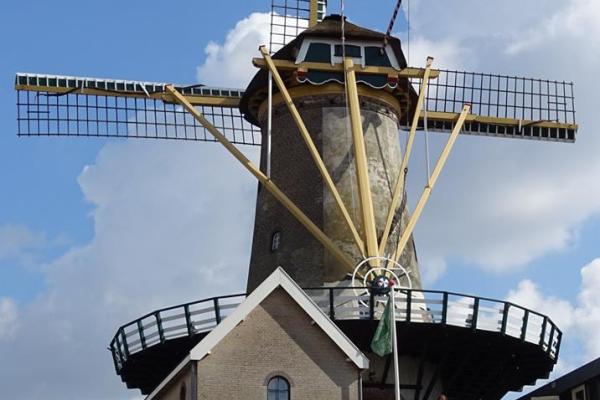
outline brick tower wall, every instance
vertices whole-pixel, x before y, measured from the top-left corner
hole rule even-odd
[[[339,264],[299,222],[265,190],[258,188],[254,233],[248,281],[248,291],[254,290],[277,266],[282,266],[291,277],[303,287],[329,285],[344,280],[349,271]],[[331,194],[325,185],[295,124],[286,106],[280,103],[273,106],[271,174],[273,180],[300,208],[319,227],[344,251],[352,256],[356,263],[360,262],[361,256]],[[351,134],[343,96],[334,94],[297,97],[294,101],[322,157],[359,232],[363,232]],[[361,96],[361,109],[378,237],[381,237],[398,174],[402,155],[398,133],[398,116],[395,110],[387,104],[374,98]],[[411,272],[413,288],[420,288],[420,276],[412,237],[399,262]],[[405,211],[397,213],[386,251],[392,253],[400,234],[408,222],[409,214]],[[263,111],[260,117],[263,134],[260,168],[265,172],[267,163],[266,138],[266,115]],[[281,232],[281,242],[278,250],[270,251],[274,232]]]

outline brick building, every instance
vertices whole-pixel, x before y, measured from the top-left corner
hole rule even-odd
[[[148,398],[154,400],[216,399],[275,400],[292,399],[339,400],[357,400],[362,398],[361,373],[369,368],[369,360],[295,283],[280,267],[268,277],[231,315],[194,347],[175,369],[161,382]]]

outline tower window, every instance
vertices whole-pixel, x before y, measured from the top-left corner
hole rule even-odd
[[[279,250],[281,243],[281,232],[279,231],[275,231],[272,236],[271,245],[271,252],[276,252]]]
[[[281,376],[275,376],[269,380],[267,388],[267,400],[290,400],[290,384],[286,379]]]

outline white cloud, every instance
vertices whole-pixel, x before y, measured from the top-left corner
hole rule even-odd
[[[139,398],[134,392],[128,391],[115,373],[106,346],[119,326],[154,309],[217,295],[244,292],[246,283],[257,183],[219,144],[201,143],[126,141],[108,144],[99,152],[95,164],[84,168],[78,179],[84,198],[93,205],[94,236],[87,244],[75,247],[43,267],[46,290],[39,297],[18,309],[19,335],[10,335],[10,342],[0,342],[0,384],[6,397],[24,399],[54,399],[75,398],[98,399]],[[253,14],[238,23],[228,35],[223,46],[208,44],[206,62],[198,68],[198,80],[211,85],[244,86],[255,71],[250,62],[251,56],[256,56],[258,45],[268,42],[268,14]],[[40,244],[40,237],[23,227],[0,230],[0,257],[14,257]],[[0,305],[0,335],[5,337],[17,314],[13,302],[3,299]],[[22,362],[23,354],[36,354],[35,362]],[[247,149],[247,156],[256,161],[259,149]],[[29,384],[22,385],[25,376]]]
[[[434,2],[419,0],[412,0],[411,9],[411,25],[414,31],[437,40],[447,37],[452,37],[473,40],[483,37],[487,38],[508,36],[517,30],[521,30],[536,25],[546,16],[554,13],[563,7],[564,1],[558,0],[533,0],[529,1],[513,0],[506,0],[499,4],[492,5],[476,0],[458,0],[450,2]]]
[[[258,50],[259,45],[269,45],[270,13],[253,13],[248,17],[238,22],[233,30],[228,33],[223,45],[212,41],[205,47],[206,60],[197,70],[197,80],[209,86],[221,86],[245,88],[257,69],[251,65],[251,58],[260,56]]]
[[[600,345],[597,334],[600,330],[600,293],[598,289],[600,285],[600,257],[581,268],[581,287],[576,301],[572,303],[564,299],[551,295],[544,294],[536,284],[530,280],[522,280],[516,289],[510,291],[507,300],[542,313],[550,317],[566,335],[562,337],[578,338],[584,346],[584,353],[578,357],[574,356],[580,361],[587,361],[600,356]]]
[[[510,54],[518,54],[537,46],[542,46],[550,41],[555,40],[563,41],[566,36],[573,41],[582,40],[593,46],[588,48],[588,51],[594,52],[600,44],[600,25],[597,24],[600,19],[600,3],[595,0],[571,0],[562,7],[558,8],[553,15],[544,17],[532,28],[525,31],[514,37],[515,41],[508,46],[507,51]]]
[[[507,301],[520,305],[548,316],[559,326],[561,330],[566,331],[570,329],[574,323],[574,308],[568,301],[550,295],[546,296],[540,291],[538,286],[532,280],[526,279],[519,283],[517,288],[510,291],[507,297]]]
[[[12,338],[18,329],[18,309],[16,303],[12,299],[5,297],[0,297],[0,347],[2,342],[11,338]]]
[[[567,249],[577,243],[579,228],[583,222],[600,215],[600,186],[596,184],[600,171],[600,161],[595,151],[600,145],[600,137],[593,132],[597,91],[590,83],[600,65],[597,48],[597,22],[598,2],[583,0],[572,0],[566,3],[553,0],[524,2],[510,0],[499,7],[491,7],[474,0],[436,3],[436,12],[432,14],[430,3],[418,1],[412,9],[413,36],[421,37],[434,44],[441,42],[453,44],[437,56],[435,47],[427,52],[436,58],[436,65],[443,65],[445,57],[458,68],[562,80],[574,79],[578,121],[581,126],[577,143],[569,145],[516,140],[468,137],[460,137],[416,229],[416,242],[421,260],[455,260],[499,273],[516,269],[540,257]],[[568,27],[541,34],[535,45],[522,46],[519,52],[506,52],[510,47],[519,45],[521,39],[526,41],[530,31],[542,27],[552,18],[569,19]],[[417,144],[409,182],[412,201],[421,193],[423,182],[422,141]],[[433,158],[441,148],[445,136],[430,134]],[[439,19],[439,14],[453,17]]]
[[[411,38],[409,53],[407,46],[404,49],[405,55],[410,66],[419,67],[424,67],[428,56],[434,57],[434,61],[433,68],[446,69],[458,69],[464,64],[464,60],[468,55],[468,49],[462,46],[456,41],[452,39],[431,40],[421,35]]]
[[[577,319],[579,334],[583,336],[587,354],[589,358],[600,356],[600,342],[598,339],[598,332],[600,332],[600,294],[598,289],[600,288],[600,257],[587,265],[581,270],[582,284],[582,288],[578,296],[578,307],[575,314],[575,318]]]
[[[19,334],[10,336],[10,341],[0,341],[0,385],[6,398],[33,399],[43,397],[49,399],[80,398],[94,399],[129,398],[133,395],[119,380],[106,347],[118,326],[154,309],[210,296],[244,292],[251,239],[256,182],[217,144],[128,141],[109,144],[102,149],[95,162],[80,174],[79,183],[86,199],[93,205],[94,238],[86,245],[73,248],[44,268],[47,289],[37,299],[19,309]],[[0,337],[11,326],[15,316],[13,303],[4,299],[0,306]],[[22,362],[24,354],[36,354],[34,362]],[[24,377],[29,377],[27,386],[22,384]],[[249,156],[256,158],[255,150]]]
[[[521,281],[516,288],[510,291],[507,296],[507,300],[548,316],[556,323],[563,333],[561,347],[572,351],[567,352],[561,350],[561,356],[549,379],[555,379],[571,371],[579,366],[600,356],[600,345],[597,332],[600,331],[600,293],[598,289],[600,285],[600,257],[581,268],[581,286],[576,300],[571,302],[551,294],[547,294],[534,282],[528,279]],[[527,389],[528,392],[548,382],[540,379],[535,386]],[[511,395],[506,398],[516,398],[522,395]]]

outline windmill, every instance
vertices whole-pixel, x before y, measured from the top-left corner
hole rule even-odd
[[[404,318],[409,322],[415,312],[424,321],[435,321],[422,288],[412,233],[459,134],[573,143],[578,128],[575,122],[574,96],[572,83],[470,72],[434,69],[431,57],[419,68],[408,66],[397,38],[352,24],[342,16],[326,16],[326,0],[272,1],[270,48],[261,46],[253,63],[259,70],[245,89],[218,88],[196,84],[189,85],[19,73],[16,77],[18,134],[22,136],[82,136],[140,138],[217,142],[260,182],[247,289],[251,291],[280,265],[303,287],[321,288],[328,293],[327,306],[330,317],[357,307],[373,319],[377,312],[374,298],[346,303],[347,288],[361,289],[356,298],[372,297],[365,285],[378,273],[394,276],[406,288]],[[405,187],[415,136],[419,130],[451,132],[412,214],[407,210]],[[128,344],[129,333],[122,327],[111,343],[116,370],[131,385],[149,393],[156,381],[138,378],[127,362],[135,351]],[[543,374],[557,357],[560,331],[544,316],[541,345],[549,356],[531,376]],[[414,396],[428,398],[439,390],[439,365],[424,357],[420,369],[432,382]],[[244,146],[261,146],[261,165],[255,165],[243,153]],[[490,398],[532,377],[526,376],[479,395]],[[374,367],[374,374],[382,385],[389,381],[389,364]],[[151,341],[137,322],[137,345],[145,351]],[[197,332],[187,308],[184,327],[191,338]],[[161,319],[156,316],[157,340],[168,342]],[[478,301],[470,318],[469,325],[477,328]],[[408,131],[406,144],[401,145],[398,135],[398,127]],[[443,313],[448,311],[448,296],[443,297]],[[448,379],[457,387],[460,376]],[[465,399],[471,396],[456,389]],[[506,320],[500,328],[506,333]]]

